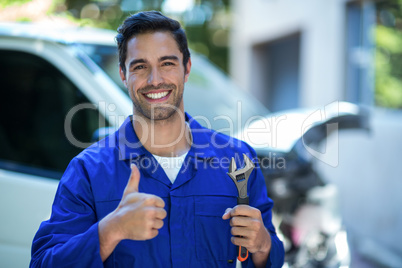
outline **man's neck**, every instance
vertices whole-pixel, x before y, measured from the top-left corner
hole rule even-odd
[[[143,146],[152,154],[161,156],[170,157],[179,156],[188,152],[191,146],[191,132],[185,121],[184,113],[178,111],[167,120],[151,120],[139,115],[134,115],[134,130]]]

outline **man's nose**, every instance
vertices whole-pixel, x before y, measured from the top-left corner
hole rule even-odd
[[[152,84],[152,85],[156,86],[162,83],[163,82],[163,78],[160,72],[157,68],[153,68],[150,73],[148,79],[148,84]]]

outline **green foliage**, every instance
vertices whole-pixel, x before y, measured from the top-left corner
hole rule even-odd
[[[31,22],[31,19],[29,18],[24,17],[20,17],[20,19],[19,17],[17,21],[20,22]]]
[[[224,34],[228,32],[228,26],[222,26],[221,21],[227,18],[229,7],[229,0],[222,1],[210,0],[199,0],[194,2],[201,6],[212,8],[212,16],[200,24],[188,23],[187,25],[184,18],[187,14],[177,14],[172,16],[181,22],[186,31],[189,42],[189,47],[193,50],[205,55],[215,64],[224,71],[228,72],[228,46],[223,42],[217,44],[216,39],[225,40],[224,35],[222,39],[222,31]],[[161,10],[164,0],[155,0],[151,1],[147,0],[122,0],[118,1],[96,0],[52,0],[60,2],[66,7],[69,19],[80,25],[116,30],[117,28],[128,15],[137,12],[138,10],[127,10],[127,8],[132,7],[142,8],[140,10]],[[99,8],[99,16],[95,18],[82,18],[82,9],[89,4],[96,4]],[[215,37],[218,30],[221,34],[220,39]]]
[[[228,72],[228,47],[227,40],[230,24],[228,24],[230,0],[195,0],[195,9],[178,14],[166,14],[179,20],[185,29],[189,40],[189,46],[192,50],[203,54],[224,71]],[[146,10],[161,10],[165,0],[60,0],[52,0],[52,4],[45,15],[58,17],[66,19],[78,25],[116,30],[125,18],[130,14]],[[4,7],[12,5],[21,5],[29,2],[33,0],[0,0],[0,7]],[[200,14],[194,11],[206,12],[200,16],[205,16],[205,20],[194,22],[187,18],[198,18]],[[31,18],[14,18],[18,21],[29,21]]]
[[[379,16],[378,24],[375,30],[376,45],[375,64],[375,100],[377,105],[390,108],[402,108],[402,0],[395,0],[389,1],[380,2],[377,7]]]
[[[214,30],[209,28],[207,23],[202,25],[190,26],[185,27],[187,36],[189,41],[189,47],[193,50],[206,56],[216,65],[225,72],[229,71],[228,70],[228,46],[220,47],[216,46],[212,41],[212,37]]]
[[[0,2],[0,7],[3,8],[10,6],[12,6],[16,5],[16,6],[24,4],[31,1],[32,0],[3,0],[1,1]]]

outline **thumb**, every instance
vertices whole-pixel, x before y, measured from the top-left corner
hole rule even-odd
[[[123,199],[128,193],[138,192],[138,187],[140,179],[140,173],[137,166],[135,164],[131,164],[131,172],[130,177],[126,186],[123,195]]]
[[[231,212],[232,208],[228,208],[224,211],[226,212],[222,215],[222,219],[226,220],[231,218]]]

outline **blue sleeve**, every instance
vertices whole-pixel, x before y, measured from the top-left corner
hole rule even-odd
[[[32,248],[32,255],[30,267],[104,267],[100,255],[100,251],[98,231],[98,225],[94,205],[93,197],[89,181],[84,168],[75,157],[67,168],[60,182],[52,208],[52,213],[49,220],[42,222],[34,238]]]
[[[273,202],[268,196],[264,177],[260,168],[256,154],[253,149],[250,148],[251,152],[251,156],[253,161],[255,165],[255,169],[250,176],[249,181],[249,190],[250,206],[257,208],[261,211],[263,221],[265,226],[268,230],[270,234],[271,238],[271,249],[267,263],[266,267],[279,268],[283,266],[284,262],[284,250],[283,243],[279,239],[276,234],[275,228],[272,223],[272,212]],[[250,255],[248,259],[243,265],[243,267],[255,267],[251,259]]]

